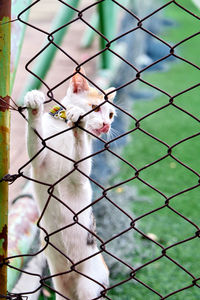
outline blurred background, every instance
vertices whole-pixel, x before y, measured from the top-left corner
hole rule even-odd
[[[200,4],[198,0],[185,0],[174,2],[154,0],[114,1],[107,1],[94,5],[92,1],[77,1],[76,9],[80,11],[87,7],[93,5],[84,11],[82,17],[68,25],[60,46],[64,52],[58,50],[44,79],[47,86],[41,85],[40,89],[47,95],[48,87],[53,90],[54,99],[58,101],[64,97],[70,80],[62,81],[71,75],[77,65],[82,63],[89,79],[101,88],[113,86],[118,90],[116,101],[118,118],[114,122],[112,135],[108,138],[112,151],[123,158],[121,160],[110,152],[94,157],[92,177],[105,187],[115,186],[108,192],[108,198],[125,210],[130,217],[126,216],[107,199],[103,199],[94,207],[98,233],[105,241],[127,229],[125,233],[108,244],[107,249],[138,271],[132,280],[130,268],[107,255],[106,259],[111,270],[111,284],[116,285],[108,294],[111,299],[130,300],[157,299],[175,293],[168,298],[193,300],[200,298],[200,289],[191,281],[199,278],[199,239],[194,237],[199,223],[199,165],[199,66],[200,62],[199,49],[199,12]],[[16,103],[23,106],[23,92],[39,87],[24,67],[47,43],[47,34],[27,25],[25,35],[16,75],[12,97]],[[25,132],[26,122],[16,110],[11,113],[11,162],[10,173],[14,174],[28,161]],[[54,18],[60,14],[64,6],[61,1],[43,0],[36,3],[31,7],[28,23],[47,32],[51,32],[59,27]],[[22,194],[27,183],[21,176],[10,187],[10,201]],[[87,22],[106,36],[111,43],[111,51],[107,50],[96,56],[106,45],[95,31],[92,35]],[[12,24],[12,54],[15,58],[16,39],[18,32],[18,21]],[[27,66],[37,74],[43,66],[37,57]],[[40,297],[53,298],[53,294],[46,287]],[[94,185],[94,200],[101,196],[101,191]],[[135,230],[129,230],[131,218],[136,220]],[[94,144],[94,151],[103,147],[99,141]],[[72,21],[77,18],[77,13],[68,7],[64,8],[73,11]],[[56,103],[52,101],[46,105],[46,111]],[[163,248],[168,248],[167,257],[161,253]],[[28,175],[30,165],[22,170]],[[172,154],[168,155],[169,146],[173,149]],[[67,23],[64,17],[59,26]],[[135,170],[139,170],[139,176],[135,178]],[[170,204],[165,205],[166,198],[170,200]],[[141,124],[136,131],[137,121]],[[173,45],[174,53],[169,51]],[[127,131],[131,132],[127,135],[123,136]],[[142,19],[142,25],[137,23]],[[175,294],[180,289],[184,290]],[[138,71],[140,75],[136,78]]]

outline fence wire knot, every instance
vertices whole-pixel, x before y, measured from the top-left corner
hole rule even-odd
[[[11,184],[17,179],[22,176],[23,173],[19,173],[17,174],[12,174],[14,175],[6,174],[2,179],[1,177],[0,182],[9,182],[9,184]]]

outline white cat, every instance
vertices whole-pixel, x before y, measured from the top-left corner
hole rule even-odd
[[[48,186],[34,182],[34,190],[41,214],[49,198],[49,201],[41,222],[48,234],[54,233],[49,238],[50,243],[45,250],[50,269],[51,275],[64,274],[53,277],[54,286],[56,291],[57,299],[63,299],[62,294],[66,299],[79,300],[103,299],[100,293],[108,286],[109,278],[109,271],[97,247],[95,237],[86,228],[95,233],[95,224],[91,208],[92,192],[89,177],[91,172],[91,160],[90,156],[92,152],[92,135],[79,128],[70,129],[79,118],[93,109],[88,115],[80,119],[78,124],[96,136],[109,132],[115,113],[114,106],[106,102],[102,106],[96,107],[105,101],[103,95],[94,88],[90,87],[86,79],[77,72],[72,78],[66,95],[61,103],[66,109],[62,111],[62,107],[54,107],[50,113],[43,113],[44,94],[36,90],[27,93],[25,97],[25,105],[28,111],[28,151],[30,159],[43,147],[42,141],[33,129],[35,129],[43,139],[54,136],[46,140],[46,146],[32,161],[32,176],[35,180],[44,182],[50,186],[51,198],[47,192]],[[115,88],[111,88],[105,92],[109,93],[108,98],[110,102],[115,98],[115,92],[110,93]],[[77,219],[73,216],[79,212]],[[85,74],[82,68],[80,73]],[[72,269],[72,264],[76,264]],[[55,135],[63,131],[63,133]],[[91,256],[91,258],[83,260]]]

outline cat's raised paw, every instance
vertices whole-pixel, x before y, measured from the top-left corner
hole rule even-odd
[[[25,95],[24,104],[28,109],[32,109],[34,113],[34,110],[36,115],[38,111],[42,109],[44,101],[45,101],[45,97],[43,93],[37,90],[32,90]]]
[[[81,116],[85,114],[85,111],[81,108],[77,106],[73,105],[69,105],[66,107],[66,111],[67,119],[73,122],[73,123],[77,122],[80,117]]]

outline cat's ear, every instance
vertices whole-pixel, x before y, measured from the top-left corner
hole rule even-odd
[[[88,81],[80,74],[78,73],[74,75],[71,80],[70,84],[70,88],[72,92],[73,93],[77,94],[82,93],[89,90],[89,86]],[[80,71],[84,76],[85,74],[85,72],[83,68],[81,68]]]
[[[106,94],[110,94],[108,96],[108,100],[111,101],[113,101],[116,95],[116,92],[114,87],[112,87],[106,90],[105,91]]]

